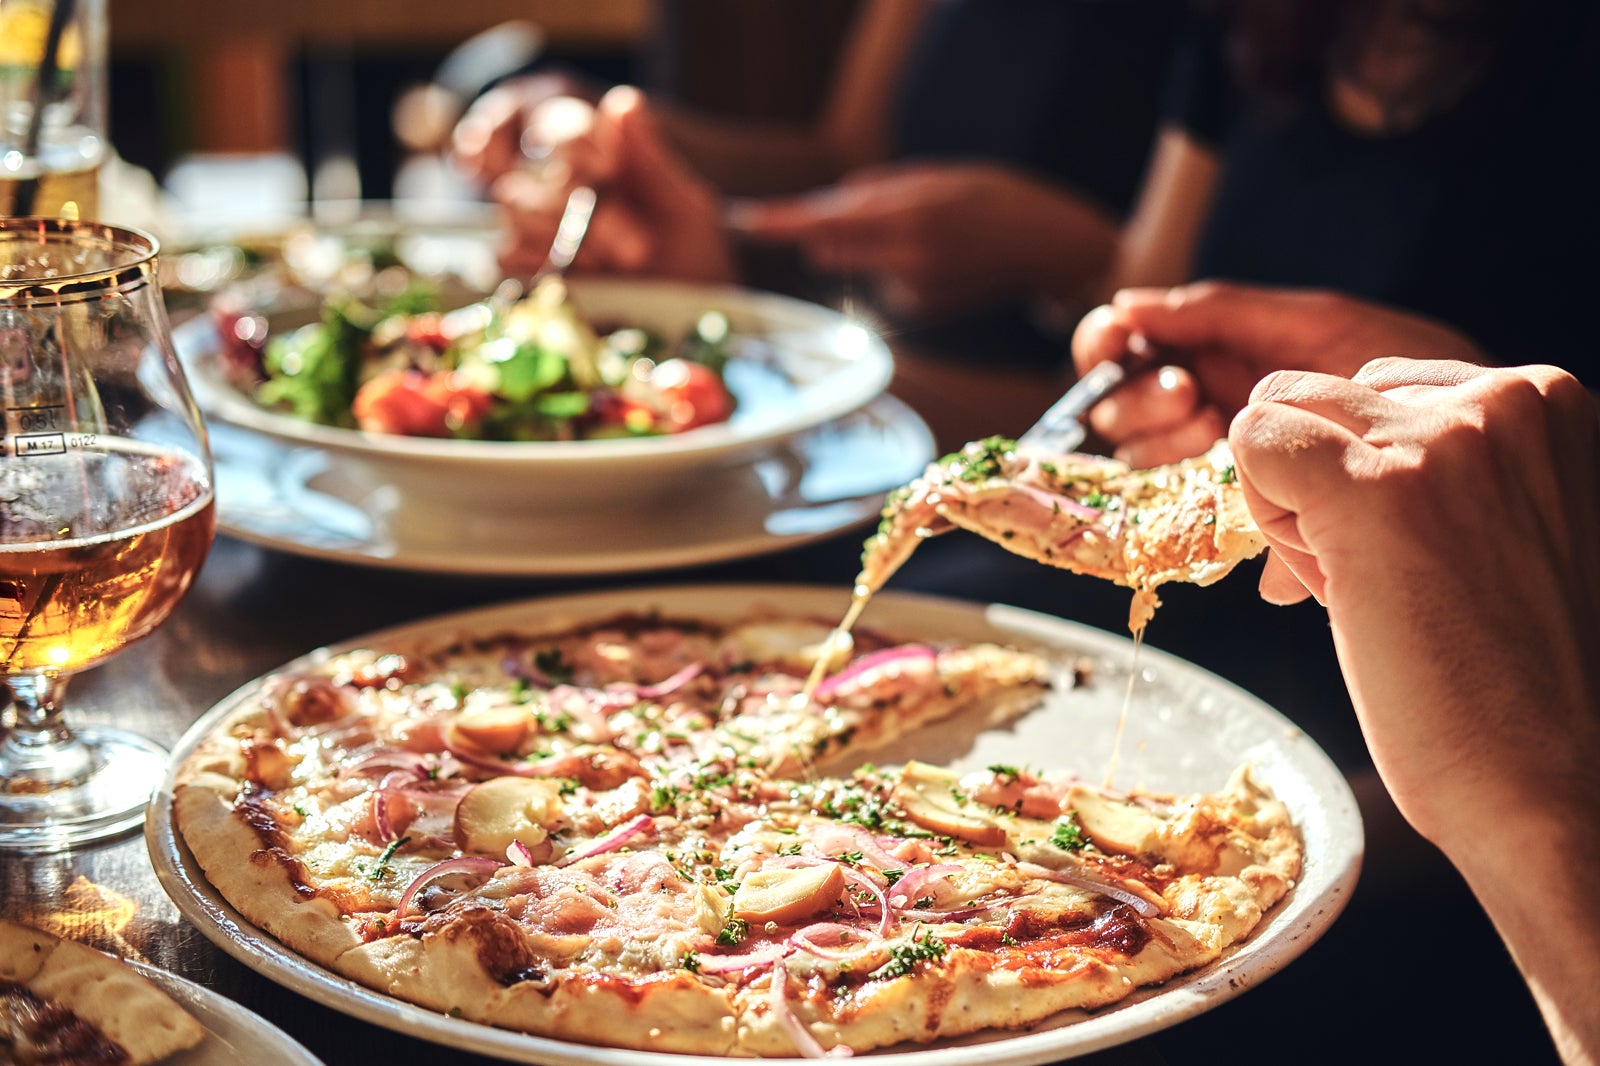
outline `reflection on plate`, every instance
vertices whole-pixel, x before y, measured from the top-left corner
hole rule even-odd
[[[1181,791],[1218,789],[1242,762],[1287,805],[1304,836],[1306,862],[1302,879],[1250,939],[1210,966],[1096,1012],[1069,1011],[1024,1032],[1003,1032],[869,1053],[874,1060],[902,1066],[1014,1066],[1055,1061],[1112,1046],[1181,1022],[1238,995],[1292,961],[1326,931],[1354,887],[1362,852],[1362,827],[1354,798],[1338,769],[1297,727],[1256,698],[1190,663],[1146,646],[1137,654],[1137,676],[1117,784]],[[875,598],[862,623],[916,639],[996,640],[1034,647],[1050,656],[1064,679],[1087,664],[1091,680],[1085,685],[1061,684],[1037,710],[998,728],[964,717],[870,754],[885,765],[914,756],[970,769],[998,762],[1048,765],[1103,779],[1135,656],[1130,640],[1063,620],[1023,610],[890,592]],[[516,1061],[583,1066],[709,1066],[725,1059],[601,1048],[518,1034],[456,1019],[379,994],[301,959],[241,917],[218,896],[174,831],[171,773],[151,803],[145,834],[162,885],[186,917],[221,948],[270,979],[358,1018],[431,1041]],[[547,599],[452,615],[363,637],[343,647],[491,632],[606,615],[626,609],[733,619],[759,604],[820,617],[839,617],[848,603],[848,590],[777,586],[712,586],[624,590]],[[202,717],[173,749],[177,766],[215,725],[258,687],[252,682]]]
[[[207,1033],[200,1045],[162,1060],[164,1066],[239,1066],[242,1062],[255,1066],[323,1066],[320,1061],[286,1033],[233,1001],[193,982],[146,964],[126,959],[130,967],[159,986],[200,1022]]]
[[[618,501],[615,505],[541,515],[501,513],[493,493],[481,499],[476,510],[437,507],[411,499],[363,470],[356,461],[311,448],[293,447],[249,431],[221,424],[210,427],[216,472],[219,529],[241,539],[294,553],[389,568],[474,574],[535,576],[634,572],[730,560],[798,546],[876,520],[886,492],[918,475],[933,457],[934,443],[926,425],[902,402],[885,395],[861,410],[807,432],[752,464],[708,472],[688,495],[665,501]]]

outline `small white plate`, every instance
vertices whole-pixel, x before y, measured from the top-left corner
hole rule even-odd
[[[210,442],[216,469],[219,530],[243,540],[301,555],[394,569],[507,576],[537,576],[640,572],[736,559],[790,548],[870,523],[880,514],[885,493],[920,474],[935,452],[928,426],[902,402],[885,395],[863,409],[802,434],[752,464],[709,472],[682,499],[617,502],[611,505],[542,515],[500,512],[495,493],[480,498],[474,508],[430,506],[378,481],[349,458],[295,446],[225,424],[212,425]]]
[[[1363,850],[1362,820],[1348,784],[1326,755],[1293,723],[1245,691],[1184,660],[1145,645],[1137,654],[1128,639],[1036,612],[889,591],[874,598],[861,623],[911,639],[991,640],[1035,648],[1050,657],[1061,681],[1037,709],[1010,723],[996,727],[966,715],[869,754],[886,765],[914,757],[968,769],[1001,762],[1071,770],[1092,779],[1105,779],[1132,670],[1137,670],[1115,784],[1179,791],[1219,790],[1236,767],[1243,763],[1287,805],[1304,838],[1303,878],[1248,939],[1213,964],[1094,1012],[1068,1011],[1019,1033],[990,1032],[924,1046],[903,1045],[868,1054],[886,1066],[1018,1066],[1057,1061],[1120,1044],[1176,1024],[1232,999],[1293,961],[1330,926],[1354,889]],[[146,822],[147,843],[161,883],[183,914],[223,950],[275,982],[357,1018],[431,1041],[515,1061],[563,1066],[722,1066],[724,1058],[620,1050],[523,1035],[449,1017],[367,989],[298,956],[243,918],[216,893],[175,831],[171,805],[174,770],[240,701],[254,697],[260,680],[242,687],[198,720],[175,746],[169,776],[153,797]],[[627,611],[659,610],[664,614],[733,620],[759,605],[806,616],[838,618],[849,603],[848,589],[728,585],[618,590],[545,599],[465,612],[402,626],[341,644],[335,651],[550,627]],[[324,650],[286,665],[291,670],[327,654]],[[1085,669],[1091,680],[1074,686],[1072,676]]]
[[[235,1002],[191,981],[152,966],[131,960],[125,960],[127,965],[160,987],[201,1023],[207,1033],[199,1045],[163,1060],[163,1066],[238,1066],[244,1062],[254,1066],[323,1066],[320,1060],[283,1031]]]

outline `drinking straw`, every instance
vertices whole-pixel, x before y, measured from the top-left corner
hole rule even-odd
[[[58,90],[60,45],[66,26],[72,18],[75,0],[54,0],[43,54],[36,70],[33,91],[33,106],[23,145],[24,156],[37,161],[45,107],[47,102],[54,98]],[[13,211],[18,216],[32,215],[42,170],[22,180],[16,190]]]

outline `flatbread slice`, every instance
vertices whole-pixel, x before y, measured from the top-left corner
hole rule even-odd
[[[10,920],[0,919],[0,1061],[28,1064],[43,1062],[62,1064],[86,1062],[143,1066],[199,1044],[206,1034],[202,1025],[160,988],[113,956]]]
[[[969,530],[1033,561],[1113,581],[1135,590],[1129,625],[1134,632],[1141,631],[1160,602],[1154,589],[1173,580],[1208,586],[1267,546],[1247,507],[1235,477],[1231,452],[1226,441],[1218,441],[1204,455],[1166,466],[1140,470],[1106,457],[1021,450],[1008,438],[992,437],[970,443],[930,465],[922,476],[889,496],[877,533],[867,543],[857,593],[879,589],[922,540],[954,528]]]

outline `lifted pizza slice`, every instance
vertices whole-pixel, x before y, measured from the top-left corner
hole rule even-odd
[[[878,532],[867,542],[857,592],[879,589],[922,540],[957,527],[972,531],[1022,556],[1049,565],[1110,580],[1135,590],[1129,628],[1141,631],[1159,602],[1154,589],[1174,580],[1207,586],[1224,576],[1240,562],[1259,554],[1266,543],[1251,517],[1235,477],[1231,453],[1225,441],[1219,441],[1203,456],[1141,471],[1108,457],[1020,450],[1009,438],[987,437],[931,464],[921,477],[889,496]]]

